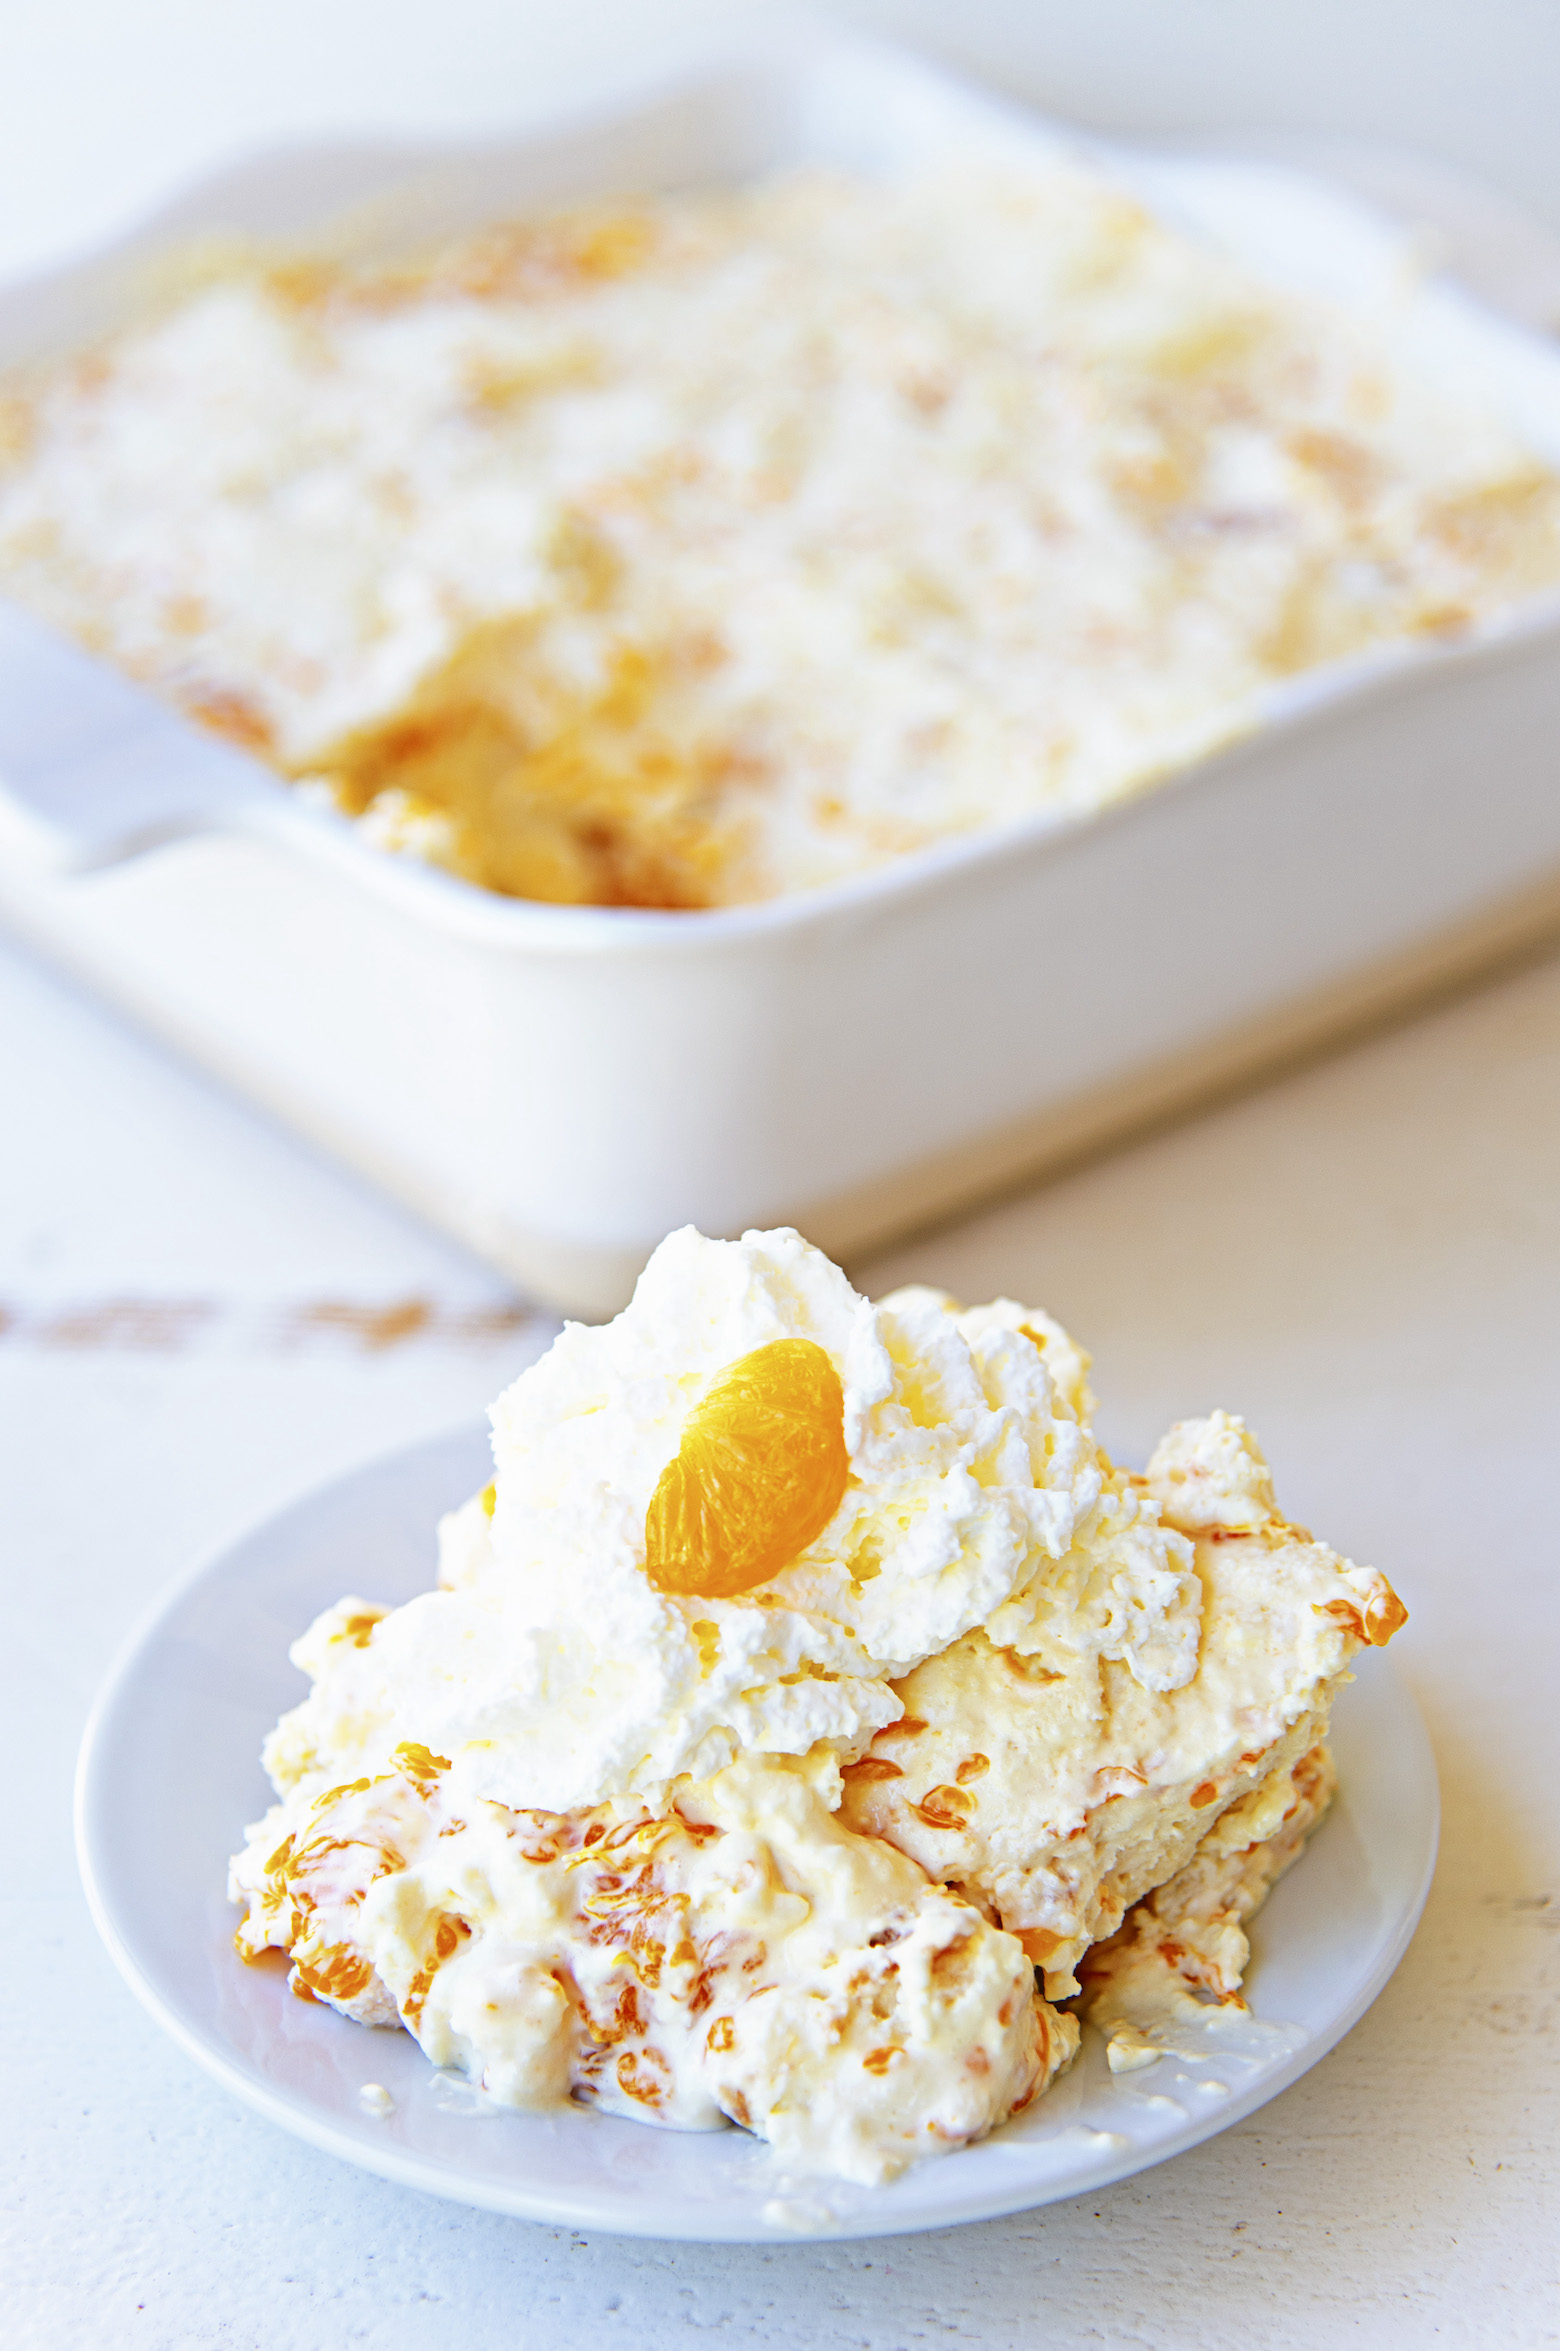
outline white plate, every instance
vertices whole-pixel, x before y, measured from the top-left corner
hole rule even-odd
[[[430,2065],[407,2034],[369,2030],[289,1995],[280,1968],[243,1966],[231,1946],[235,1915],[224,1899],[225,1860],[269,1799],[257,1758],[263,1732],[304,1690],[285,1649],[316,1612],[349,1590],[397,1604],[432,1582],[434,1520],[490,1474],[485,1431],[470,1431],[393,1456],[320,1491],[215,1558],[175,1593],[135,1641],[99,1698],[84,1741],[77,1786],[77,1846],[92,1914],[130,1987],[182,2047],[260,2113],[318,2146],[402,2183],[531,2219],[664,2238],[763,2242],[802,2231],[866,2237],[989,2218],[1101,2187],[1195,2144],[1269,2100],[1331,2049],[1381,1990],[1407,1947],[1429,1887],[1438,1835],[1438,1792],[1429,1744],[1412,1701],[1383,1658],[1371,1656],[1337,1708],[1334,1739],[1343,1789],[1332,1816],[1256,1922],[1249,2020],[1207,2011],[1180,2052],[1115,2080],[1092,2033],[1079,2063],[1030,2114],[975,2148],[924,2164],[882,2190],[786,2175],[768,2149],[742,2132],[677,2134],[570,2108],[543,2118],[503,2112]],[[361,2092],[377,2082],[395,2101],[383,2118],[365,2108]]]

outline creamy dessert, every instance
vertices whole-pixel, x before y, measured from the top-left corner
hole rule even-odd
[[[1297,1860],[1336,1792],[1336,1773],[1328,1747],[1319,1745],[1290,1767],[1277,1769],[1218,1818],[1183,1869],[1138,1901],[1119,1930],[1090,1950],[1080,1964],[1086,2014],[1105,2037],[1107,2061],[1113,2072],[1132,2072],[1156,2061],[1165,2046],[1158,2035],[1209,2000],[1223,2006],[1237,1999],[1251,1951],[1243,1928],[1281,1875]]]
[[[1392,333],[1265,282],[1079,163],[964,160],[887,182],[811,170],[759,185],[514,222],[394,265],[226,254],[98,348],[0,385],[0,587],[357,818],[376,839],[523,898],[695,908],[801,892],[963,833],[1037,817],[1063,822],[1143,787],[1252,726],[1273,681],[1372,646],[1460,632],[1560,576],[1558,482],[1478,395],[1436,388]]]
[[[430,2056],[517,2108],[579,2100],[678,2127],[743,2124],[795,2163],[870,2181],[981,2135],[1030,2103],[1078,2048],[1079,1964],[1175,1940],[1168,1921],[1195,1910],[1209,1997],[1239,1993],[1242,1920],[1322,1807],[1326,1713],[1356,1649],[1389,1638],[1405,1613],[1386,1583],[1281,1521],[1255,1440],[1228,1414],[1172,1430],[1140,1479],[1117,1470],[1093,1438],[1086,1356],[1050,1317],[1007,1300],[972,1310],[922,1288],[870,1303],[794,1231],[712,1242],[687,1229],[664,1242],[614,1323],[572,1326],[493,1406],[494,1481],[441,1525],[438,1587],[395,1610],[352,1596],[325,1612],[292,1651],[313,1686],[265,1743],[278,1801],[231,1866],[242,1954],[288,1953],[294,1989],[372,2025],[405,2025]],[[1129,1961],[1110,1959],[1115,2046]]]
[[[1224,1810],[1266,1822],[1253,1835],[1265,1839],[1283,1813],[1271,1810],[1292,1771],[1320,1745],[1333,1698],[1359,1645],[1388,1639],[1404,1614],[1385,1579],[1354,1567],[1279,1516],[1262,1456],[1239,1420],[1222,1413],[1176,1427],[1157,1449],[1142,1479],[1112,1471],[1095,1513],[1113,1547],[1180,1534],[1194,1570],[1196,1671],[1152,1682],[1110,1657],[1084,1659],[1069,1637],[1073,1592],[1058,1578],[1026,1591],[896,1684],[906,1710],[847,1770],[849,1821],[912,1854],[936,1881],[952,1881],[997,1912],[1042,1968],[1048,1994],[1061,1998],[1079,1989],[1074,1971],[1089,1946],[1114,1933],[1131,1904],[1181,1871]],[[1110,1603],[1129,1616],[1142,1602],[1113,1579]],[[1100,1573],[1082,1552],[1072,1574]]]

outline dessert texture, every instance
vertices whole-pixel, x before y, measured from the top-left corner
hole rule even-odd
[[[795,2164],[871,2182],[980,2136],[1029,2104],[1078,2049],[1079,1969],[1114,2046],[1150,2036],[1172,1960],[1181,1997],[1236,1998],[1246,1957],[1242,1924],[1324,1807],[1326,1714],[1352,1655],[1404,1621],[1391,1586],[1281,1520],[1255,1440],[1227,1413],[1176,1427],[1138,1478],[1116,1469],[1093,1439],[1087,1357],[1050,1317],[1007,1300],[970,1311],[926,1288],[871,1303],[791,1230],[717,1243],[687,1229],[663,1242],[616,1322],[573,1326],[493,1406],[495,1481],[440,1528],[439,1587],[395,1610],[350,1597],[323,1614],[291,1651],[313,1686],[265,1743],[277,1802],[231,1867],[241,1954],[288,1953],[294,1989],[371,2025],[405,2025],[437,2065],[459,2068],[500,2103],[536,2109],[571,2098],[676,2127],[747,2126]]]
[[[183,284],[99,347],[0,385],[0,586],[355,818],[382,844],[433,859],[496,891],[542,900],[697,909],[807,891],[967,833],[1037,819],[1063,823],[1143,788],[1253,726],[1273,682],[1373,647],[1461,633],[1560,578],[1558,482],[1473,387],[1432,385],[1389,312],[1366,322],[1264,281],[1080,163],[963,160],[886,181],[812,170],[754,186],[521,220],[396,263],[232,253],[193,256]]]
[[[1092,1949],[1081,1963],[1082,2011],[1105,2037],[1107,2060],[1113,2072],[1137,2071],[1163,2053],[1155,2032],[1171,2033],[1187,2008],[1236,2003],[1251,1952],[1244,1928],[1279,1878],[1293,1865],[1336,1794],[1337,1776],[1329,1749],[1323,1743],[1290,1767],[1278,1768],[1217,1819],[1185,1866],[1135,1905],[1118,1931]]]
[[[1028,1590],[896,1685],[906,1710],[847,1770],[847,1818],[864,1832],[888,1837],[940,1881],[958,1884],[1020,1934],[1055,1998],[1077,1991],[1075,1969],[1090,1945],[1113,1934],[1134,1901],[1183,1869],[1218,1815],[1282,1780],[1321,1740],[1333,1698],[1361,1641],[1383,1642],[1402,1621],[1401,1605],[1381,1577],[1355,1567],[1278,1516],[1262,1458],[1240,1422],[1224,1414],[1179,1426],[1159,1446],[1143,1479],[1114,1472],[1096,1510],[1105,1523],[1175,1527],[1189,1541],[1200,1598],[1196,1672],[1156,1689],[1106,1655],[1084,1659],[1066,1635],[1067,1590],[1048,1580]],[[1129,1611],[1135,1596],[1112,1586],[1112,1600]]]

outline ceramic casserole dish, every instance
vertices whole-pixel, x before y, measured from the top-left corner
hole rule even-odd
[[[104,677],[99,734],[121,732],[126,789],[108,819],[48,780],[0,777],[0,916],[161,1034],[553,1302],[583,1314],[615,1310],[659,1237],[688,1220],[715,1234],[792,1221],[837,1258],[1084,1149],[1508,950],[1560,921],[1560,611],[1533,603],[1455,644],[1428,641],[1313,672],[1272,693],[1254,732],[1140,796],[1068,825],[1037,821],[962,839],[810,894],[701,913],[553,906],[501,898],[371,845],[170,716],[136,748],[140,695]],[[768,43],[584,119],[478,151],[304,150],[254,163],[200,189],[109,255],[0,295],[0,366],[84,340],[123,316],[148,257],[211,232],[298,240],[365,204],[386,251],[534,205],[758,174],[812,158],[889,173],[975,137],[994,150],[1052,146],[1067,135],[895,52],[827,35]],[[1095,148],[1146,200],[1274,275],[1367,307],[1402,264],[1401,239],[1335,191],[1268,164]],[[1409,305],[1425,363],[1474,373],[1547,460],[1560,463],[1560,355],[1433,284]],[[30,623],[0,615],[0,744],[45,740],[72,691]]]

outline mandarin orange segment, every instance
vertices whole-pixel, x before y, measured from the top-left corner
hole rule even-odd
[[[646,1573],[657,1590],[688,1596],[731,1599],[768,1581],[784,1569],[821,1534],[841,1502],[850,1470],[843,1425],[845,1393],[826,1350],[809,1340],[787,1338],[753,1350],[719,1375],[686,1421],[678,1451],[658,1481],[646,1518]]]

